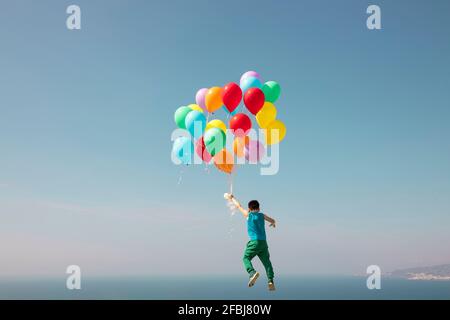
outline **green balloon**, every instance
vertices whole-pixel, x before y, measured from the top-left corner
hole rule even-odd
[[[224,133],[221,129],[217,128],[211,128],[206,131],[204,135],[204,141],[206,149],[210,154],[212,156],[213,156],[219,152],[225,147],[226,141],[226,137]]]
[[[179,107],[175,112],[174,117],[175,122],[178,127],[182,129],[186,129],[185,123],[185,119],[187,115],[192,109],[186,106],[181,106],[183,107]]]
[[[263,85],[262,90],[265,96],[265,100],[269,102],[273,103],[279,98],[281,89],[280,86],[277,82],[273,81],[268,81]]]

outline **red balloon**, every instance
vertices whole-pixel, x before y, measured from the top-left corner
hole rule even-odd
[[[252,123],[249,117],[246,115],[242,113],[238,113],[231,118],[229,123],[229,127],[232,131],[235,136],[237,136],[241,137],[246,136],[248,132],[251,128],[252,127]]]
[[[222,100],[224,104],[230,113],[234,111],[241,101],[242,99],[242,91],[240,87],[240,86],[235,83],[231,82],[224,86],[223,90],[222,91]]]
[[[251,88],[246,91],[246,92],[244,96],[244,102],[247,108],[252,114],[256,115],[260,110],[263,106],[265,101],[265,96],[262,90],[258,88]]]
[[[195,150],[197,154],[204,162],[209,163],[212,158],[212,157],[208,151],[207,150],[204,142],[203,135],[201,138],[197,140],[195,148]]]

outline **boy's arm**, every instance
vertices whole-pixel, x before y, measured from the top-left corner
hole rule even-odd
[[[264,215],[264,219],[269,222],[269,226],[274,227],[276,226],[276,221],[272,218],[268,216],[265,213]]]
[[[248,217],[248,210],[244,209],[240,204],[236,198],[232,195],[230,195],[230,199],[242,213],[245,216],[243,217]]]

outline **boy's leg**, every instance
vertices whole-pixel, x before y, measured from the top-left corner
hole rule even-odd
[[[265,245],[261,247],[258,253],[258,256],[262,263],[266,271],[267,277],[269,282],[273,281],[274,275],[274,273],[272,265],[270,260],[270,256],[268,248],[267,243]]]
[[[257,254],[257,249],[256,242],[254,241],[249,241],[247,244],[244,254],[243,259],[244,266],[247,272],[248,272],[250,276],[256,272],[252,265],[251,261]]]

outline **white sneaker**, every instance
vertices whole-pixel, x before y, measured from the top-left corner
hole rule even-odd
[[[259,276],[259,274],[260,273],[256,272],[251,276],[250,277],[248,284],[248,287],[252,287],[255,283]]]

